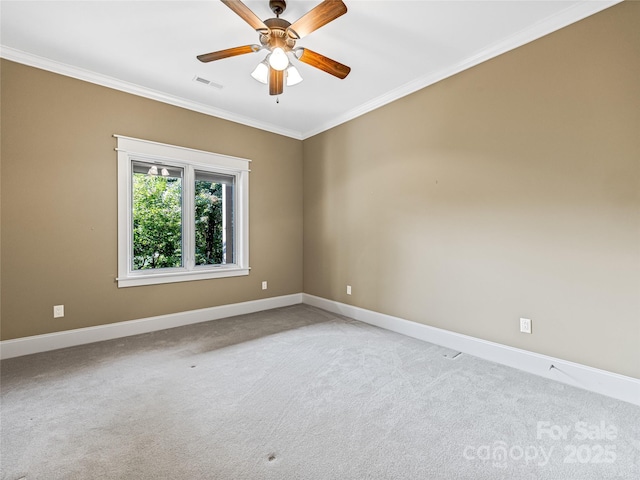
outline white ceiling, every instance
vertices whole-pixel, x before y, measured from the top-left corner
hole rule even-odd
[[[297,42],[297,46],[303,46],[350,66],[353,70],[344,81],[302,63],[296,65],[305,80],[299,85],[285,88],[278,102],[268,94],[267,87],[250,78],[251,71],[266,55],[264,51],[203,64],[196,59],[196,55],[237,46],[259,43],[257,33],[219,0],[192,1],[55,1],[1,0],[0,40],[2,57],[296,138],[303,139],[332,127],[474,65],[540,37],[615,4],[621,0],[521,0],[413,1],[344,0],[349,10],[346,14]],[[319,1],[290,0],[282,17],[292,22],[317,5]],[[246,4],[262,19],[273,17],[266,0],[246,0]],[[219,89],[193,81],[194,76],[200,76],[223,86]]]

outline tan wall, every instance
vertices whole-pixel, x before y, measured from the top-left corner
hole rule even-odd
[[[364,116],[304,141],[304,292],[438,327],[640,378],[640,28],[640,2],[624,3],[443,81]],[[518,332],[519,317],[533,319],[533,335]],[[346,284],[353,286],[353,296],[346,296]]]
[[[1,65],[2,171],[2,287],[1,326],[2,340],[91,326],[300,292],[302,288],[302,145],[299,141],[3,60]],[[116,143],[112,133],[129,136],[251,159],[250,192],[250,276],[118,289],[115,280],[117,269],[117,234]],[[65,318],[52,319],[52,307],[57,304],[65,304]],[[261,291],[261,280],[269,280],[269,290]]]
[[[302,142],[2,60],[1,221],[1,333],[4,340],[298,292],[302,291],[303,186],[304,190],[304,291],[423,323],[640,378],[640,97],[637,84],[640,77],[640,4],[626,2],[338,127]],[[114,133],[252,159],[250,217],[252,274],[246,277],[118,289],[116,285],[116,162]],[[533,318],[533,336],[516,332],[520,316]],[[53,320],[52,305],[65,303],[66,317]],[[269,291],[260,290],[260,281],[269,280]],[[353,285],[353,296],[345,295],[345,285]]]

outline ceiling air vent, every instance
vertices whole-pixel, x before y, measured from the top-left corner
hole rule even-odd
[[[224,88],[223,87],[223,86],[205,78],[204,78],[197,75],[193,77],[193,81],[215,88],[220,89]]]

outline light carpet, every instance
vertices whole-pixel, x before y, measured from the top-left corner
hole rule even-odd
[[[2,480],[147,479],[523,479],[588,480],[640,478],[640,407],[462,354],[307,306],[295,306],[2,361],[1,384],[1,476]]]

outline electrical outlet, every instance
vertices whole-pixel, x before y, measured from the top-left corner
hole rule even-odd
[[[525,318],[520,318],[520,332],[523,333],[531,334],[532,332],[532,323],[531,319]]]
[[[266,290],[268,288],[267,285],[267,281],[262,281],[262,290]]]
[[[56,318],[64,317],[64,305],[57,305],[53,307],[53,317]]]
[[[352,287],[349,285],[347,285],[346,289],[346,293],[349,295],[353,294],[352,293]]]

